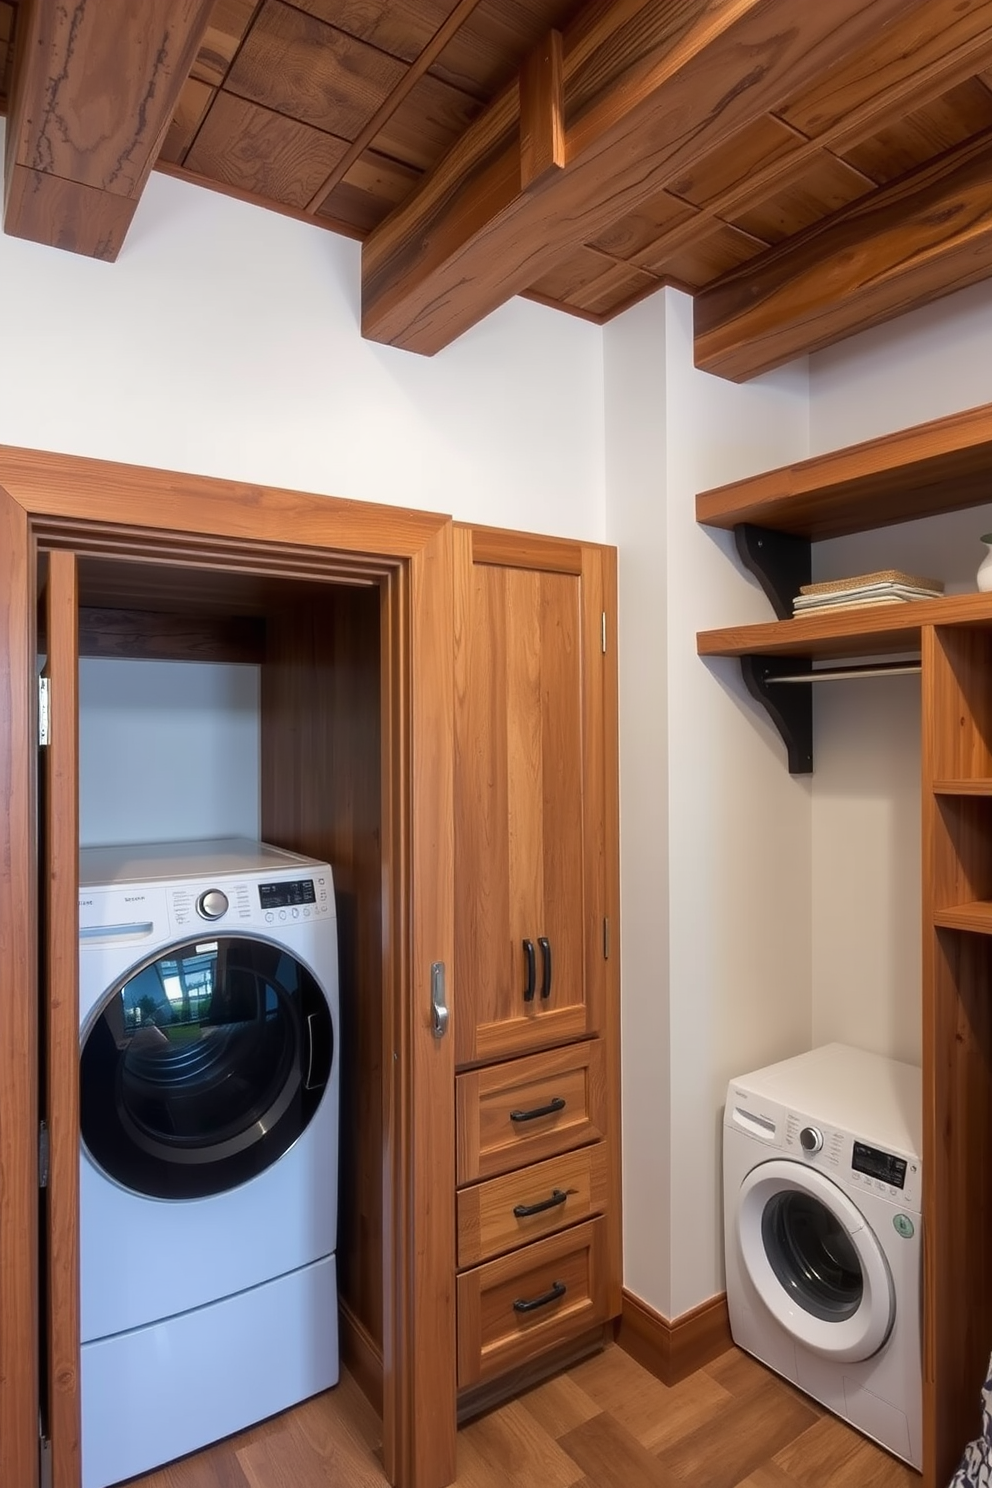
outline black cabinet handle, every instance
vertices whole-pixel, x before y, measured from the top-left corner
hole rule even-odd
[[[535,996],[536,978],[535,949],[532,940],[524,939],[522,943],[527,963],[527,980],[522,999],[526,1002],[531,1002]]]
[[[554,1189],[552,1193],[548,1198],[532,1204],[518,1204],[514,1206],[513,1213],[515,1217],[521,1218],[535,1215],[565,1203],[568,1195],[565,1191]]]
[[[565,1108],[566,1102],[564,1098],[554,1097],[549,1103],[541,1107],[525,1111],[517,1110],[509,1112],[509,1119],[514,1122],[524,1122],[559,1112]]]
[[[516,1299],[513,1303],[513,1309],[519,1313],[529,1313],[550,1303],[557,1300],[565,1295],[567,1289],[564,1283],[556,1280],[549,1291],[534,1299]]]
[[[546,936],[538,937],[538,944],[542,952],[543,962],[543,972],[541,992],[542,1001],[550,997],[552,986],[552,959],[550,941]]]

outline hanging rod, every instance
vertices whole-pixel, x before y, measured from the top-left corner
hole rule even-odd
[[[769,676],[765,679],[765,685],[794,684],[893,675],[920,674],[922,664],[918,661],[874,663],[833,668],[824,668],[800,673]]]

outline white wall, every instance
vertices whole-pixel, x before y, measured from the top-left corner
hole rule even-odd
[[[621,604],[621,804],[623,967],[625,1286],[665,1316],[678,1315],[722,1288],[720,1121],[728,1078],[810,1046],[810,787],[787,773],[781,740],[744,689],[736,662],[702,662],[696,654],[696,630],[771,616],[768,601],[732,556],[732,538],[700,529],[693,514],[696,491],[807,454],[806,367],[796,366],[739,388],[693,369],[691,302],[669,290],[606,326],[608,538],[618,544]]]
[[[921,1057],[920,975],[920,699],[918,678],[821,684],[814,696],[813,857],[813,1042],[841,1039],[916,1063]],[[809,359],[811,451],[834,449],[992,400],[992,284],[977,285],[886,325],[858,335]],[[975,589],[975,571],[985,552],[977,538],[992,528],[992,505],[814,545],[814,575],[831,578],[894,566],[944,580],[948,593]]]

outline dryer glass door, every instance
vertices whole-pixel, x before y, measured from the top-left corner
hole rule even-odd
[[[135,1193],[163,1199],[196,1198],[230,1189],[262,1172],[292,1146],[316,1112],[330,1073],[334,1039],[330,1011],[315,977],[284,948],[252,937],[220,937],[173,946],[131,969],[106,996],[84,1033],[80,1075],[81,1128],[84,1145],[93,1161],[112,1179]]]
[[[896,1312],[890,1270],[882,1248],[863,1214],[841,1189],[817,1169],[792,1160],[772,1160],[759,1164],[746,1175],[739,1194],[737,1236],[745,1269],[765,1308],[788,1333],[811,1349],[838,1362],[868,1359],[882,1347],[891,1330]]]

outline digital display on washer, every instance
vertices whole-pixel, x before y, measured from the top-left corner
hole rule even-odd
[[[301,905],[316,904],[316,899],[314,883],[312,879],[258,885],[262,910]]]
[[[879,1179],[889,1185],[900,1189],[904,1188],[907,1166],[906,1160],[859,1142],[855,1141],[853,1147],[852,1169],[871,1177]]]

